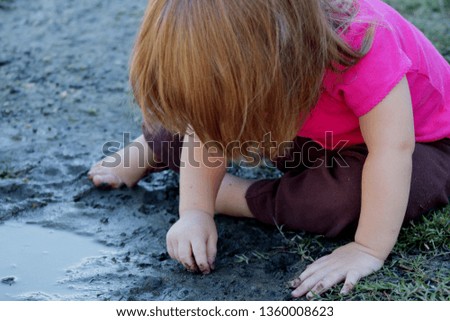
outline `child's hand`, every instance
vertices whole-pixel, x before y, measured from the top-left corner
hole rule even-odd
[[[214,268],[214,263],[217,250],[217,231],[213,216],[211,214],[201,211],[185,211],[178,221],[173,225],[167,234],[167,249],[170,256],[181,263],[190,271],[200,271],[205,274],[209,274]]]
[[[315,295],[319,295],[345,279],[345,282],[340,294],[348,294],[354,287],[357,282],[362,278],[380,269],[383,265],[384,261],[370,253],[373,251],[357,243],[353,242],[338,248],[330,254],[319,259],[307,267],[307,269],[296,279],[291,282],[291,287],[296,288],[292,293],[292,297],[301,297],[307,293],[307,298],[310,299]]]

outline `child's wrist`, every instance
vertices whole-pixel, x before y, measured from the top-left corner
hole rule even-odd
[[[179,211],[180,220],[182,218],[194,218],[206,216],[213,218],[215,214],[208,211],[199,209],[191,209],[183,210],[185,209]]]
[[[354,242],[366,249],[367,253],[371,254],[373,256],[385,261],[389,255],[392,251],[396,243],[398,236],[399,232],[395,233],[394,231],[382,231],[375,234],[371,231],[360,229],[358,229],[355,235]]]
[[[362,251],[366,252],[366,253],[383,261],[385,261],[389,255],[391,251],[391,250],[382,249],[369,246],[364,241],[355,239],[354,243],[361,247]]]

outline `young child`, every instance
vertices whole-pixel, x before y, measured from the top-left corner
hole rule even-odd
[[[333,237],[353,233],[354,240],[313,263],[292,282],[293,296],[320,294],[344,280],[342,293],[348,293],[360,279],[380,269],[395,244],[402,224],[416,218],[430,210],[448,204],[450,189],[450,66],[419,30],[380,0],[337,0],[333,1],[249,0],[180,1],[151,0],[149,4],[135,48],[131,69],[131,80],[135,96],[144,116],[143,135],[134,142],[144,145],[144,156],[129,147],[93,166],[89,175],[95,185],[132,186],[149,172],[170,168],[180,172],[180,217],[167,234],[167,252],[191,271],[211,272],[214,268],[217,238],[214,213],[257,219],[266,223]],[[252,181],[226,174],[227,162],[241,159],[257,162],[262,156],[271,159],[285,174],[278,179]],[[108,166],[115,160],[130,152],[131,165]],[[285,142],[293,142],[288,149]],[[139,166],[144,159],[146,166]]]

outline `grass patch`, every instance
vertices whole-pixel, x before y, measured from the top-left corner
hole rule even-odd
[[[346,296],[339,295],[342,284],[334,287],[328,292],[315,300],[362,300],[369,301],[392,300],[396,301],[405,300],[415,300],[419,301],[432,300],[446,301],[450,300],[450,206],[445,209],[428,214],[415,223],[402,229],[397,244],[381,270],[361,280],[356,286],[353,292]],[[311,236],[301,233],[288,240],[290,251],[299,255],[300,260],[309,263],[329,253],[341,244],[316,236]],[[348,241],[340,241],[344,244]]]
[[[405,17],[420,29],[430,40],[447,60],[450,62],[450,0],[384,0],[395,8]]]
[[[444,253],[449,254],[450,248],[450,207],[448,207],[441,211],[434,212],[431,214],[422,218],[419,222],[413,223],[410,227],[404,228],[394,249],[393,253],[398,255],[415,254],[434,256]]]
[[[340,294],[342,283],[336,286],[315,300],[338,301],[346,300],[359,301],[450,301],[450,205],[442,210],[431,212],[418,220],[402,228],[396,245],[381,270],[359,281],[353,292],[345,296]],[[331,240],[324,237],[301,232],[284,231],[280,228],[281,246],[275,247],[265,253],[256,251],[235,255],[235,263],[240,264],[251,264],[267,260],[271,262],[272,258],[280,253],[296,254],[297,258],[290,261],[301,262],[305,266],[330,253],[338,247],[351,241],[351,239]]]
[[[436,12],[441,13],[446,11],[450,9],[450,0],[383,0],[388,3],[394,7],[404,15],[414,15],[418,13],[418,12],[423,13]]]

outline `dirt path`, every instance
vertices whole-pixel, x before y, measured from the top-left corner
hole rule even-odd
[[[108,250],[102,255],[86,259],[65,271],[59,286],[72,289],[68,294],[33,289],[15,299],[145,300],[280,300],[288,297],[287,281],[307,263],[299,261],[299,255],[283,251],[283,237],[275,230],[252,222],[218,218],[220,239],[217,269],[211,276],[190,275],[167,257],[165,246],[165,233],[177,217],[177,176],[171,173],[161,173],[149,178],[134,189],[105,192],[92,188],[85,175],[91,164],[101,156],[102,146],[106,141],[123,141],[122,132],[131,132],[132,137],[139,133],[140,114],[132,107],[127,78],[127,67],[133,41],[147,0],[124,1],[78,0],[40,0],[36,1],[16,0],[12,3],[3,4],[0,10],[0,109],[1,113],[0,168],[0,222],[31,223],[48,228],[76,233],[104,244]],[[9,275],[0,275],[7,283]],[[14,241],[7,245],[14,250]]]

